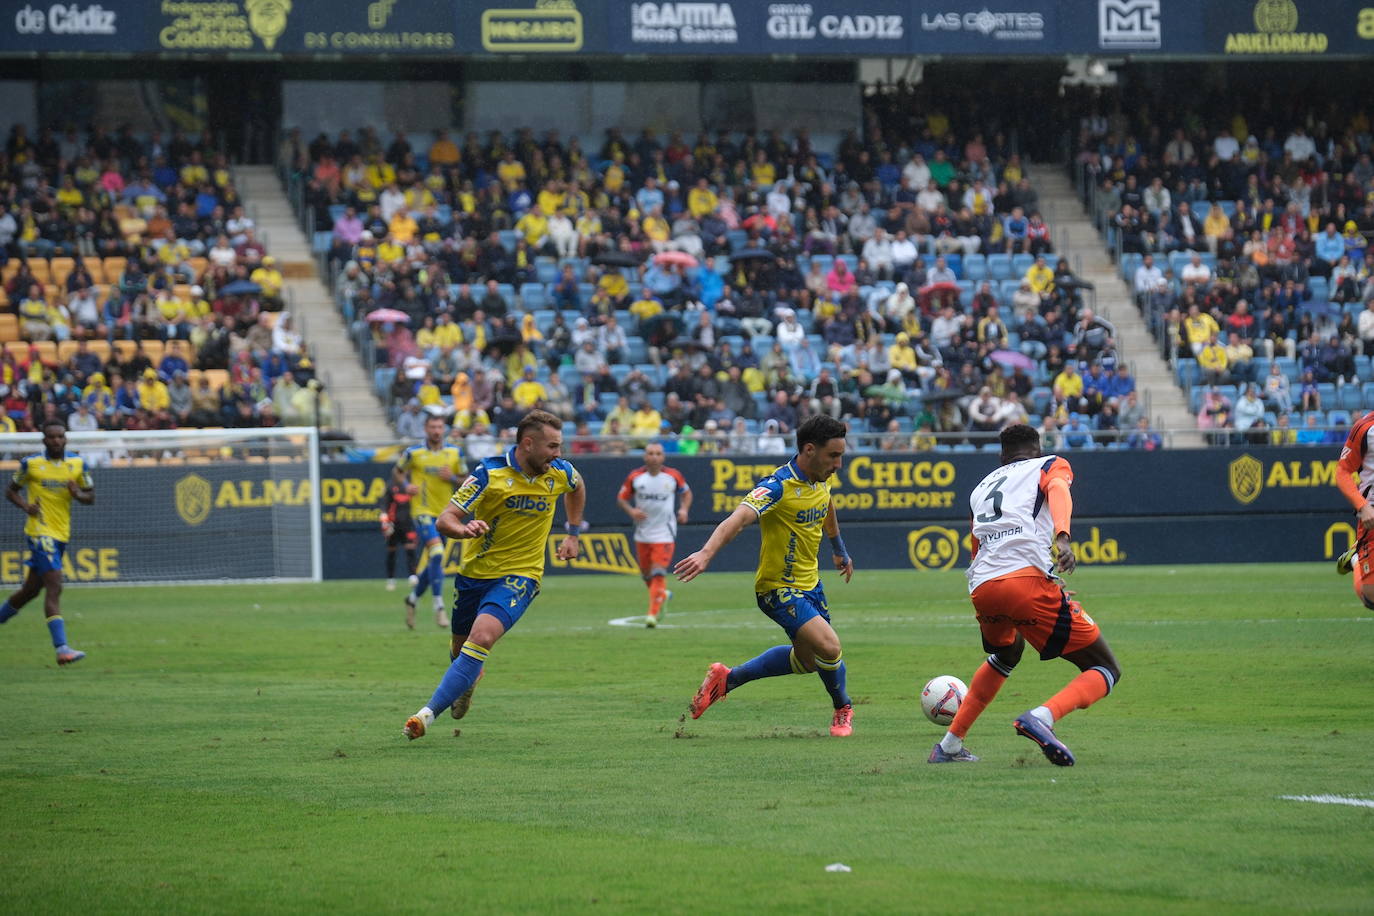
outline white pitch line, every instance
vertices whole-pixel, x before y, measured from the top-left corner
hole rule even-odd
[[[1323,804],[1331,804],[1367,808],[1374,808],[1374,799],[1369,799],[1325,794],[1321,795],[1287,795],[1279,796],[1278,799]]]

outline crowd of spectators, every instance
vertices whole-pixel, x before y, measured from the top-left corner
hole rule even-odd
[[[613,128],[592,148],[553,132],[470,133],[456,141],[442,130],[418,143],[400,132],[385,141],[374,129],[284,140],[280,161],[299,176],[346,315],[371,324],[371,339],[400,435],[413,438],[427,412],[451,416],[460,436],[498,437],[535,404],[576,421],[579,433],[610,436],[608,448],[632,447],[662,433],[675,434],[681,450],[781,451],[784,436],[817,411],[848,419],[879,448],[936,448],[1030,418],[1072,447],[1128,440],[1119,417],[1140,414],[1133,381],[1115,358],[1114,329],[1083,306],[1083,285],[1056,256],[1025,166],[1003,137],[955,131],[944,115],[931,115],[919,130],[897,140],[877,130],[843,136],[832,151],[817,148],[808,133],[658,135],[648,128],[632,139]]]
[[[28,430],[56,416],[75,429],[158,429],[182,426],[271,426],[302,423],[332,426],[334,408],[316,378],[307,350],[283,302],[283,277],[246,211],[224,156],[186,133],[138,135],[129,128],[46,129],[33,138],[20,123],[10,130],[0,161],[0,389],[5,415],[0,428]]]
[[[1253,126],[1239,113],[1210,131],[1197,124],[1171,129],[1155,126],[1135,132],[1128,117],[1084,119],[1076,163],[1093,185],[1098,217],[1122,259],[1123,274],[1190,396],[1197,423],[1213,440],[1282,444],[1342,441],[1350,410],[1374,407],[1368,356],[1374,353],[1374,137],[1368,117],[1359,112],[1340,125],[1319,121]]]

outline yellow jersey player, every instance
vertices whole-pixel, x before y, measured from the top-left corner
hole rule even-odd
[[[393,471],[393,482],[404,486],[408,482],[418,488],[412,506],[412,520],[421,548],[421,558],[417,575],[412,580],[412,588],[405,598],[407,626],[413,630],[415,623],[415,607],[426,587],[432,588],[436,624],[442,628],[449,625],[443,602],[443,568],[444,542],[435,524],[438,516],[445,510],[457,484],[467,472],[459,447],[444,444],[447,426],[443,417],[431,416],[425,422],[425,443],[408,448],[402,453]]]
[[[555,553],[560,560],[578,557],[586,494],[573,465],[559,457],[562,449],[562,420],[550,413],[534,409],[519,422],[516,434],[517,444],[502,455],[483,460],[460,487],[437,521],[439,531],[448,537],[475,540],[463,553],[455,588],[452,622],[451,663],[428,704],[405,722],[404,735],[412,740],[423,736],[438,712],[448,707],[455,719],[467,713],[473,691],[493,644],[518,621],[539,592],[545,561],[545,552],[559,495],[565,495],[566,534]]]
[[[846,691],[846,670],[838,637],[831,624],[826,598],[819,577],[819,553],[822,530],[828,537],[835,567],[848,583],[855,567],[841,538],[828,480],[842,465],[847,427],[836,419],[822,415],[806,420],[797,431],[797,454],[792,460],[758,482],[734,512],[719,524],[702,549],[678,562],[674,572],[684,584],[704,572],[717,552],[756,519],[761,527],[761,545],[754,589],[758,608],[786,631],[791,645],[779,645],[732,669],[720,663],[712,664],[690,707],[693,718],[699,718],[712,703],[724,699],[727,692],[758,678],[817,672],[835,707],[829,733],[841,738],[852,734],[852,705]]]
[[[25,530],[28,552],[28,572],[22,585],[0,607],[0,624],[5,623],[42,590],[46,588],[45,613],[59,666],[84,659],[85,653],[67,646],[64,622],[60,610],[64,553],[70,537],[72,500],[88,505],[94,502],[93,484],[82,457],[66,452],[66,430],[64,424],[53,422],[43,426],[44,453],[23,458],[6,493],[8,499],[27,515]]]

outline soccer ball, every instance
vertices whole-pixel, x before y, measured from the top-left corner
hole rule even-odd
[[[958,678],[947,675],[941,675],[930,680],[921,691],[921,704],[926,717],[937,725],[948,726],[953,720],[968,690],[967,686]]]

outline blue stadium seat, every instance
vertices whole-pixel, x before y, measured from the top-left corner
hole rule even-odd
[[[663,391],[656,390],[648,393],[648,399],[655,410],[661,411],[664,407],[665,395]]]
[[[547,303],[546,291],[543,283],[523,283],[520,288],[520,298],[526,309],[531,310],[542,309]]]
[[[547,309],[537,309],[533,311],[534,318],[537,326],[541,332],[547,334],[552,326],[557,315],[557,310]]]
[[[1366,382],[1361,385],[1361,408],[1366,410],[1374,407],[1374,382]]]
[[[1026,253],[1012,255],[1011,268],[1013,276],[1018,278],[1023,277],[1034,263],[1035,259],[1032,255]]]
[[[1011,257],[1005,254],[990,254],[986,258],[988,273],[992,280],[1003,281],[1011,278]]]
[[[540,258],[536,260],[536,275],[539,282],[548,285],[555,284],[558,280],[560,271],[557,263],[549,259]]]
[[[1274,361],[1279,364],[1283,372],[1290,382],[1297,382],[1300,376],[1299,365],[1296,359],[1289,357],[1276,357]]]
[[[1338,394],[1338,404],[1340,408],[1351,411],[1359,411],[1361,404],[1361,392],[1358,386],[1351,384],[1347,384],[1340,388]]]
[[[1334,384],[1330,383],[1320,383],[1317,387],[1321,402],[1324,407],[1329,407],[1336,403],[1336,388]]]
[[[328,231],[316,231],[312,237],[312,252],[317,254],[329,251],[332,246],[332,232]]]
[[[1312,294],[1312,302],[1325,302],[1329,300],[1329,287],[1328,278],[1321,276],[1310,276],[1308,283],[1308,287]]]
[[[343,216],[346,210],[346,205],[340,204],[334,204],[329,206],[328,210],[331,221],[336,221]]]
[[[988,266],[986,257],[981,254],[972,254],[965,259],[963,269],[965,278],[976,283],[982,281],[988,274]]]
[[[515,250],[518,237],[516,230],[511,229],[499,230],[499,237],[502,244],[508,252],[513,254]]]
[[[1196,359],[1178,359],[1175,371],[1176,379],[1181,388],[1190,388],[1198,383],[1199,371]]]
[[[962,255],[955,253],[945,254],[946,265],[955,273],[957,279],[963,279],[963,262]]]
[[[1347,410],[1339,409],[1328,411],[1326,419],[1326,425],[1333,426],[1341,425],[1348,426],[1352,420],[1350,414]]]

